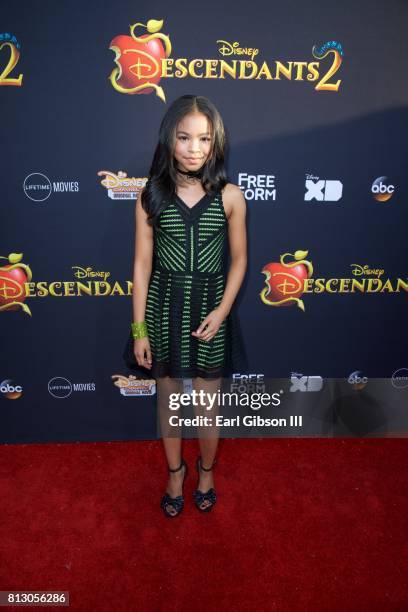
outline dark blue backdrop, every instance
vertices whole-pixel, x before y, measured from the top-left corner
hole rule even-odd
[[[287,254],[303,249],[314,266],[313,278],[353,278],[354,264],[384,269],[383,278],[407,280],[406,239],[407,82],[404,71],[408,55],[406,33],[407,5],[399,1],[365,0],[347,5],[332,0],[304,2],[207,2],[188,11],[184,3],[122,1],[107,4],[73,1],[58,2],[22,2],[2,7],[1,33],[3,42],[15,37],[1,48],[2,155],[1,266],[26,264],[32,272],[30,295],[24,301],[30,312],[9,305],[16,286],[3,268],[1,277],[1,442],[155,438],[155,397],[123,395],[114,381],[126,384],[129,374],[121,358],[132,315],[131,290],[134,243],[134,197],[125,198],[123,189],[112,199],[98,172],[123,173],[141,180],[134,194],[146,178],[157,138],[159,124],[168,104],[183,93],[206,95],[217,105],[224,119],[228,136],[227,170],[231,181],[243,187],[248,207],[249,266],[247,276],[237,300],[252,373],[289,378],[292,372],[347,379],[354,370],[369,378],[391,378],[397,370],[408,367],[405,326],[407,291],[303,294],[304,308],[267,306],[259,297],[266,280],[261,268]],[[317,80],[298,79],[274,78],[221,78],[219,64],[210,78],[179,77],[173,64],[170,75],[159,80],[166,100],[153,93],[132,95],[116,91],[108,78],[115,66],[111,40],[120,35],[129,36],[129,25],[151,20],[164,21],[161,30],[171,42],[170,58],[236,61],[252,60],[249,54],[223,55],[222,48],[259,49],[253,60],[259,71],[265,61],[273,77],[276,62],[318,62],[321,77],[333,63],[334,53],[317,60],[311,50],[334,40],[343,51],[341,66],[329,82],[341,81],[337,91],[315,90]],[[337,201],[305,200],[307,176],[342,182],[342,197]],[[245,175],[251,175],[262,186],[262,175],[273,177],[276,196],[246,191]],[[395,189],[387,202],[376,201],[371,184],[379,177]],[[111,295],[97,295],[96,280],[109,282]],[[80,282],[90,282],[90,294],[78,295]],[[17,64],[8,72],[9,57],[17,56]],[[22,74],[21,84],[7,81]],[[141,26],[134,32],[139,36],[147,31]]]

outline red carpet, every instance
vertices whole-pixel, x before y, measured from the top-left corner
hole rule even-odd
[[[396,439],[296,439],[221,439],[214,478],[219,501],[211,514],[201,514],[193,507],[191,496],[197,480],[194,466],[198,440],[184,440],[184,455],[190,468],[185,487],[186,508],[177,519],[165,519],[159,505],[167,480],[162,441],[62,444],[13,445],[0,447],[1,539],[1,567],[0,590],[69,590],[72,610],[93,611],[238,611],[408,611],[407,482],[407,441]]]

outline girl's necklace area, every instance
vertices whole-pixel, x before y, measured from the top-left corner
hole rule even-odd
[[[202,168],[198,170],[194,171],[190,170],[188,171],[184,171],[178,168],[177,167],[177,172],[181,173],[183,175],[188,179],[191,179],[202,178],[203,170]]]

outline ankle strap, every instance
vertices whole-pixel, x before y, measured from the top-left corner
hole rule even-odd
[[[184,459],[182,459],[179,467],[174,469],[169,468],[169,472],[176,472],[178,471],[183,467],[184,463]]]
[[[200,467],[202,470],[207,472],[212,470],[215,465],[216,465],[217,461],[215,458],[210,468],[207,468],[203,467],[201,459],[201,455],[199,458],[199,463]]]

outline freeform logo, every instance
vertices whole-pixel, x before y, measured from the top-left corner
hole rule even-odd
[[[242,190],[246,200],[265,201],[269,201],[271,200],[276,201],[277,192],[275,182],[275,175],[270,175],[262,174],[252,175],[242,172],[238,174],[238,185]]]
[[[292,385],[289,390],[290,392],[294,392],[298,391],[303,392],[317,392],[321,390],[323,386],[323,380],[321,376],[304,376],[303,374],[295,373],[291,373],[291,381]]]
[[[236,392],[240,393],[249,392],[266,392],[265,378],[264,374],[260,373],[247,373],[249,374],[234,373],[232,377],[232,381],[230,385],[230,390]]]
[[[79,183],[76,181],[54,181],[51,183],[50,179],[45,175],[41,173],[30,173],[24,180],[23,185],[23,189],[26,196],[33,201],[42,202],[50,197],[51,193],[55,192],[59,193],[66,192],[79,192]]]
[[[306,174],[306,179],[305,183],[306,191],[304,198],[305,201],[309,201],[313,200],[326,202],[330,201],[334,202],[340,200],[342,196],[343,185],[341,181],[337,180],[327,180],[321,179],[310,174]]]
[[[388,177],[384,176],[376,178],[371,187],[371,191],[377,201],[382,202],[388,201],[392,196],[395,190],[395,186],[393,184],[389,184]]]

